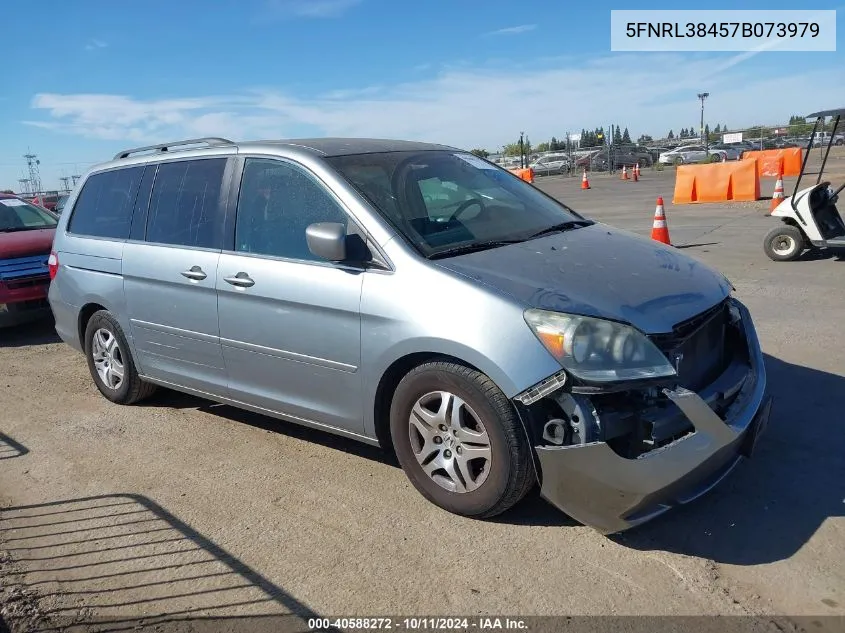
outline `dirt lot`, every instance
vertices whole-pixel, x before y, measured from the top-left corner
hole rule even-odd
[[[835,630],[844,623],[817,616],[845,615],[845,425],[845,336],[840,323],[845,312],[845,262],[826,255],[788,264],[774,264],[762,254],[761,238],[775,222],[764,214],[768,204],[672,206],[672,173],[644,171],[638,184],[600,176],[592,179],[593,190],[580,192],[578,179],[546,177],[539,186],[601,221],[647,235],[657,195],[664,195],[672,242],[726,273],[754,314],[765,352],[776,407],[758,453],[705,499],[611,540],[572,522],[534,496],[496,521],[478,522],[455,517],[432,506],[413,490],[402,473],[376,449],[166,391],[141,406],[123,408],[110,404],[95,391],[82,358],[57,340],[49,323],[0,333],[0,611],[12,628],[62,626],[97,615],[112,622],[142,617],[155,624],[186,616],[276,614],[323,615],[630,614],[813,615],[812,631]],[[291,617],[288,621],[307,631],[304,621]]]

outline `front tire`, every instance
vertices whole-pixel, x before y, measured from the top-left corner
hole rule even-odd
[[[424,364],[410,371],[397,386],[391,403],[390,424],[393,446],[400,465],[418,492],[435,505],[455,514],[476,518],[488,518],[502,513],[518,503],[533,486],[536,480],[530,447],[524,430],[510,401],[487,376],[457,363],[440,361]]]
[[[774,261],[792,261],[798,258],[804,250],[804,237],[802,232],[796,226],[785,225],[772,229],[766,236],[764,240],[764,250],[767,256]]]
[[[92,315],[87,324],[85,332],[85,353],[92,378],[100,393],[111,402],[128,405],[139,401],[149,396],[156,390],[156,386],[141,380],[136,368],[125,336],[117,320],[107,310],[100,310]]]

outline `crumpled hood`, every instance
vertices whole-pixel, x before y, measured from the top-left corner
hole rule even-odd
[[[626,322],[649,334],[670,332],[674,325],[712,307],[729,294],[732,287],[723,275],[706,265],[658,242],[602,224],[597,224],[521,243],[436,261],[438,265],[498,289],[530,307],[597,317]]]

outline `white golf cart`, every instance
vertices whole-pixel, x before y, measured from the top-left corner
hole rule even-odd
[[[834,189],[829,181],[822,181],[822,176],[841,119],[845,113],[845,108],[813,113],[806,118],[817,118],[802,164],[802,168],[792,194],[786,198],[771,212],[771,216],[780,218],[783,224],[771,230],[764,239],[764,251],[769,258],[775,261],[791,261],[797,259],[806,249],[838,247],[845,247],[845,223],[835,205],[845,184]],[[807,165],[813,145],[813,139],[818,138],[817,133],[827,117],[833,117],[833,128],[818,172],[807,173]],[[800,189],[802,178],[817,174],[816,184]]]

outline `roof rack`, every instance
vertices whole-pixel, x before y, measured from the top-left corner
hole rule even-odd
[[[122,151],[115,155],[114,160],[126,158],[131,155],[143,152],[168,152],[172,148],[193,145],[203,144],[208,147],[219,145],[234,145],[233,141],[224,138],[216,137],[204,137],[202,138],[192,139],[142,147],[129,149]]]

